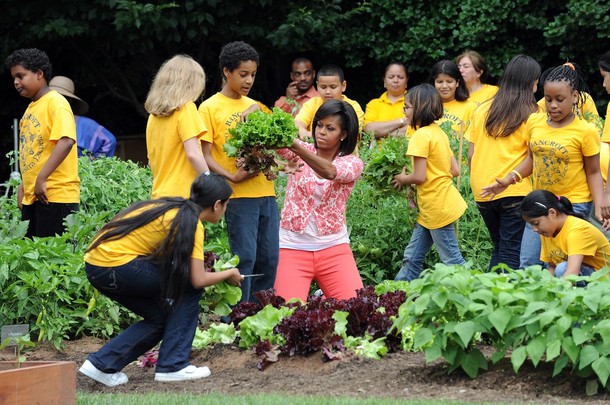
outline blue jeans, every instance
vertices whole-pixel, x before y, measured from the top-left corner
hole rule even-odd
[[[560,279],[564,275],[567,269],[567,262],[562,262],[557,264],[555,269],[554,276]],[[581,263],[580,273],[579,271],[579,276],[591,276],[595,271],[594,269]],[[575,285],[578,287],[585,287],[587,283],[584,281],[578,281]]]
[[[119,303],[144,319],[130,326],[102,347],[99,351],[88,356],[89,361],[97,368],[106,373],[113,373],[117,372],[162,341],[159,351],[156,372],[171,372],[178,371],[190,365],[189,358],[198,320],[199,301],[203,290],[195,290],[189,282],[179,303],[172,302],[162,296],[158,266],[145,258],[137,258],[124,265],[115,267],[99,267],[86,263],[87,277],[93,286],[106,296]]]
[[[232,253],[238,255],[240,260],[238,267],[242,275],[263,273],[263,276],[246,278],[241,282],[242,295],[241,302],[255,300],[253,294],[258,291],[271,289],[274,285],[279,257],[279,210],[275,197],[261,197],[259,198],[237,198],[229,200],[225,216],[228,230],[229,242]]]
[[[465,262],[459,249],[455,231],[455,224],[452,223],[441,228],[430,230],[418,224],[414,230],[409,243],[404,252],[403,263],[401,268],[395,279],[398,281],[411,281],[419,277],[423,269],[425,258],[434,243],[436,247],[442,262],[447,265],[456,264],[464,264]]]
[[[483,219],[490,234],[493,246],[494,246],[489,266],[489,270],[500,263],[504,263],[513,270],[519,267],[520,248],[525,225],[525,222],[521,216],[519,210],[521,202],[524,197],[518,197],[507,197],[488,202],[477,202],[477,207]]]
[[[525,227],[521,244],[520,264],[519,268],[525,268],[537,264],[543,266],[545,265],[540,260],[541,240],[540,235],[534,232],[529,222]],[[573,208],[574,212],[582,214],[588,221],[593,211],[593,205],[592,201],[587,203],[579,203],[573,204]]]

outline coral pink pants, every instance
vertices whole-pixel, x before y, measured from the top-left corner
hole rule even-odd
[[[336,246],[318,251],[306,251],[280,248],[279,263],[274,287],[277,291],[277,294],[287,300],[294,298],[298,298],[305,302],[308,296],[312,280],[316,281],[327,298],[348,299],[356,296],[356,290],[363,288],[363,284],[352,253],[348,243],[344,243]]]

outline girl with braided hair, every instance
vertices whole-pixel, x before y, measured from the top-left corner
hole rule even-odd
[[[543,84],[546,113],[534,113],[528,118],[526,132],[529,138],[530,157],[533,161],[533,169],[532,173],[534,189],[543,189],[568,198],[572,203],[574,210],[588,220],[595,208],[595,217],[601,220],[602,216],[603,185],[599,162],[600,140],[597,130],[580,117],[577,111],[583,107],[586,84],[574,66],[568,63],[557,67],[550,71]],[[539,263],[540,238],[534,234],[530,226],[526,226],[522,242],[520,268]],[[519,173],[524,177],[531,173]]]
[[[204,229],[202,221],[217,223],[224,213],[232,191],[227,181],[218,174],[205,173],[198,176],[192,184],[189,198],[169,197],[136,203],[116,216],[102,228],[85,254],[85,270],[92,285],[107,297],[119,303],[143,318],[129,327],[95,353],[89,355],[79,371],[89,377],[108,386],[115,386],[128,383],[128,376],[120,370],[162,341],[156,366],[155,381],[179,381],[197,379],[209,376],[211,371],[206,367],[197,367],[189,363],[191,346],[197,326],[199,302],[203,288],[224,281],[239,287],[242,277],[237,268],[219,272],[206,272],[204,268]]]

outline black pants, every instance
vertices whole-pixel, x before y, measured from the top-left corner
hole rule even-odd
[[[28,220],[29,224],[26,236],[31,238],[35,236],[40,237],[54,236],[63,234],[65,230],[63,223],[65,218],[70,214],[78,210],[80,204],[72,203],[51,203],[45,205],[36,200],[32,205],[23,205],[22,212],[22,220]]]

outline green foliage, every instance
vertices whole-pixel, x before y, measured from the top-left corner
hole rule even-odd
[[[269,304],[254,315],[246,318],[239,323],[239,346],[243,348],[249,348],[258,343],[266,340],[273,344],[281,345],[284,340],[283,335],[274,333],[274,328],[286,317],[291,315],[296,308],[291,308],[284,306],[277,308]]]
[[[276,177],[272,170],[277,165],[273,149],[292,146],[293,141],[298,135],[298,130],[291,115],[274,106],[272,114],[267,114],[259,110],[249,114],[247,120],[238,123],[236,127],[229,129],[231,136],[223,146],[227,156],[236,158],[236,165],[251,173],[262,172],[270,181]]]
[[[238,333],[233,325],[234,324],[215,323],[211,323],[206,330],[197,329],[192,345],[193,348],[198,349],[206,348],[216,343],[229,344],[233,342],[238,337]]]
[[[13,199],[0,198],[2,220],[0,224],[0,289],[6,299],[0,300],[0,318],[6,323],[30,323],[32,333],[37,333],[38,341],[49,340],[59,349],[63,340],[86,334],[110,338],[126,325],[132,322],[135,316],[119,305],[97,292],[87,280],[84,270],[84,251],[99,228],[117,212],[137,200],[148,198],[151,182],[150,170],[139,167],[133,163],[111,158],[104,158],[93,161],[82,157],[79,161],[79,172],[82,202],[80,211],[66,218],[66,232],[61,236],[44,238],[24,239],[27,223],[19,220],[20,214]]]
[[[200,304],[204,314],[212,312],[219,316],[227,316],[231,311],[231,307],[237,304],[241,298],[242,292],[239,287],[231,285],[223,281],[210,286],[205,287]],[[239,264],[239,257],[230,253],[228,249],[224,250],[219,250],[215,245],[206,248],[213,251],[215,246],[216,252],[220,257],[214,264],[214,271],[221,271],[234,268]]]
[[[381,192],[395,195],[399,194],[404,196],[404,192],[399,192],[394,188],[392,183],[394,176],[401,173],[404,167],[407,173],[412,173],[412,158],[407,156],[408,140],[406,137],[386,137],[378,145],[373,148],[371,153],[368,157],[366,167],[363,173],[364,177],[376,188]],[[414,189],[414,187],[407,187],[407,189]]]
[[[11,338],[7,338],[2,342],[0,344],[0,350],[1,350],[8,346],[12,339],[15,343],[16,348],[16,352],[17,368],[20,368],[21,364],[26,361],[25,352],[35,347],[35,343],[30,340],[30,333],[20,336],[15,336]]]
[[[291,115],[276,107],[274,107],[271,114],[267,114],[259,110],[249,114],[246,121],[239,122],[235,128],[230,128],[229,131],[232,136],[225,144],[228,156],[237,156],[235,151],[247,146],[260,146],[270,148],[279,148],[291,146],[293,140],[298,134],[298,130]]]
[[[150,199],[150,191],[152,187],[152,174],[148,167],[144,168],[133,162],[121,160],[115,157],[92,160],[83,156],[79,160],[79,176],[81,180],[81,201],[80,210],[90,214],[95,213],[108,212],[111,218],[120,210],[129,206],[135,202]]]
[[[450,372],[460,368],[472,378],[488,368],[488,361],[478,348],[478,336],[483,335],[495,351],[490,358],[494,364],[509,354],[516,373],[528,358],[535,367],[542,361],[554,363],[553,377],[559,374],[570,364],[579,376],[594,381],[588,389],[591,393],[598,383],[606,389],[610,370],[610,301],[607,297],[610,287],[607,268],[595,273],[586,288],[573,287],[572,282],[587,278],[574,276],[569,281],[555,278],[538,266],[516,271],[505,269],[500,273],[493,272],[487,273],[458,266],[439,265],[411,284],[411,295],[401,307],[394,326],[399,331],[419,324],[414,341],[414,349],[425,351],[426,363],[442,358],[448,363]]]

